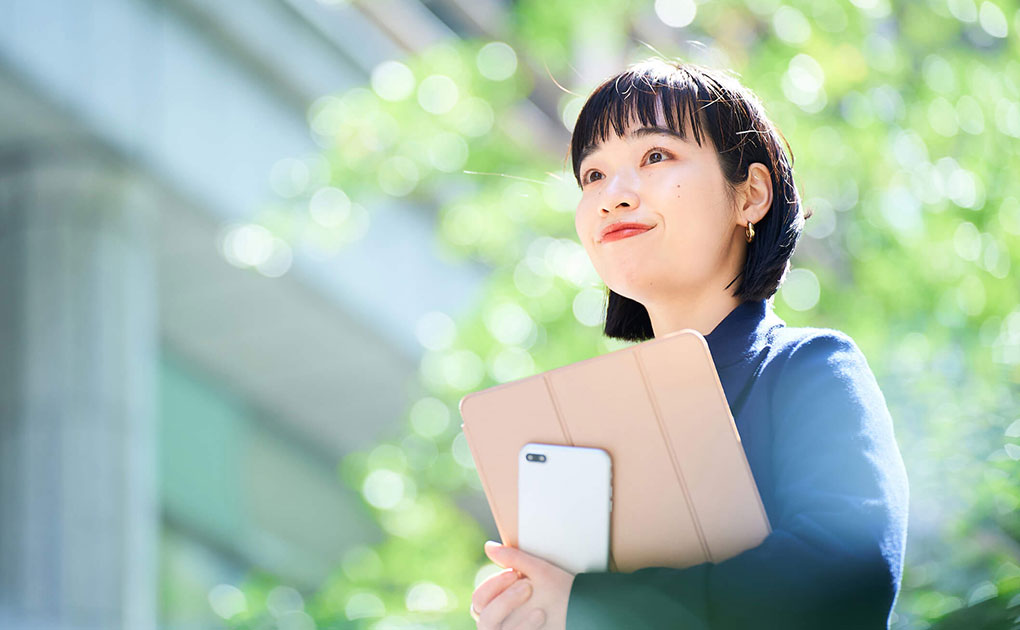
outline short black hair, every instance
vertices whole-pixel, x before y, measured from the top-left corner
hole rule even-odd
[[[726,288],[741,280],[732,294],[744,301],[770,298],[777,291],[786,275],[806,218],[793,177],[793,154],[786,139],[767,116],[757,96],[729,74],[696,64],[654,58],[629,66],[626,70],[607,79],[595,88],[580,111],[572,133],[570,148],[575,178],[580,187],[580,163],[587,151],[608,139],[610,128],[621,137],[634,117],[644,125],[657,125],[657,109],[660,105],[667,126],[685,138],[688,121],[699,147],[706,132],[716,150],[731,199],[737,186],[747,180],[749,165],[758,161],[767,167],[771,175],[773,198],[767,214],[754,227],[755,237],[748,247],[743,269]],[[644,305],[607,289],[606,316],[604,334],[609,337],[630,341],[643,341],[655,337],[649,317]]]

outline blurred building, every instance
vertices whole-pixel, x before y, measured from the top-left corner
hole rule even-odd
[[[219,583],[237,583],[251,567],[262,567],[305,589],[316,585],[351,545],[382,538],[359,498],[338,481],[337,464],[343,453],[366,447],[401,423],[415,386],[420,347],[414,330],[421,315],[435,309],[454,315],[470,303],[485,270],[441,261],[435,250],[432,210],[394,203],[372,208],[370,228],[361,239],[328,260],[294,248],[260,269],[230,265],[229,235],[280,194],[273,179],[292,177],[298,161],[322,153],[308,132],[307,109],[319,96],[366,83],[371,68],[471,26],[479,35],[498,15],[499,3],[390,1],[356,6],[317,0],[253,0],[240,3],[191,0],[4,0],[0,11],[0,628],[154,628],[216,627],[207,594]]]

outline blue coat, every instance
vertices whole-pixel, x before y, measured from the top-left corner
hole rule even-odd
[[[759,546],[717,564],[706,563],[683,569],[652,567],[628,573],[581,573],[576,575],[568,603],[566,630],[711,629],[886,629],[900,586],[907,530],[908,483],[886,402],[864,356],[850,337],[837,330],[787,327],[765,300],[742,302],[706,338],[773,531]]]

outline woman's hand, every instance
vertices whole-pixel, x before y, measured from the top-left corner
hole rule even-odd
[[[546,561],[515,548],[488,541],[485,546],[486,555],[496,564],[507,569],[486,579],[475,591],[471,599],[472,616],[476,621],[478,630],[565,630],[567,606],[574,575]]]

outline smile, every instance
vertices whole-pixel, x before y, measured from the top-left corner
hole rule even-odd
[[[648,228],[629,228],[613,231],[603,237],[602,242],[604,243],[627,238],[633,236],[643,234],[652,230],[655,226]]]

